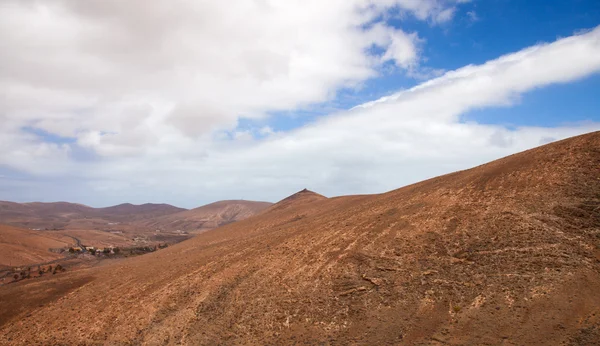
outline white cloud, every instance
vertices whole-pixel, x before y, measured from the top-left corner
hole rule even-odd
[[[413,69],[418,61],[418,51],[417,44],[419,40],[418,35],[415,33],[408,34],[400,30],[390,30],[389,35],[389,46],[382,58],[383,61],[393,60],[396,66],[406,69]]]
[[[439,23],[442,23],[447,22],[453,18],[455,13],[455,8],[448,8],[439,12],[436,16],[434,20]]]
[[[0,165],[39,176],[61,176],[87,192],[67,192],[77,196],[94,196],[83,202],[108,203],[157,201],[189,206],[224,198],[277,199],[305,186],[329,195],[386,191],[424,178],[464,168],[560,138],[598,129],[598,124],[553,128],[525,127],[512,130],[500,126],[460,122],[461,115],[472,109],[511,105],[525,92],[554,83],[566,83],[600,71],[600,28],[549,44],[536,46],[475,66],[466,66],[409,89],[344,112],[328,115],[299,129],[283,133],[267,127],[230,132],[241,116],[257,118],[272,110],[288,110],[329,99],[341,87],[355,85],[375,75],[383,59],[409,71],[420,60],[418,35],[371,21],[383,12],[396,6],[422,20],[437,22],[459,2],[417,1],[332,1],[240,2],[238,7],[216,2],[183,2],[178,6],[162,6],[161,2],[65,1],[4,2],[0,17],[0,38],[9,49],[0,50],[0,114]],[[52,144],[20,129],[26,125],[71,139],[76,143]],[[384,53],[374,56],[367,53],[372,45],[382,46]],[[95,157],[86,161],[74,159],[80,150]]]
[[[368,53],[370,46],[379,45],[401,67],[415,66],[419,58],[413,35],[387,26],[379,17],[388,10],[398,8],[424,20],[434,19],[455,1],[426,0],[417,2],[410,0],[389,0],[378,2],[367,0],[258,1],[240,0],[235,2],[195,1],[159,1],[75,0],[27,1],[7,0],[0,4],[0,36],[3,46],[0,56],[0,92],[5,96],[0,101],[0,112],[10,118],[55,134],[86,139],[93,133],[111,133],[111,139],[99,138],[94,148],[106,145],[118,149],[110,143],[120,137],[131,137],[129,126],[124,123],[130,116],[130,107],[160,109],[164,113],[155,115],[151,125],[144,116],[138,121],[154,136],[161,136],[165,125],[187,136],[200,136],[219,128],[231,128],[239,116],[261,117],[270,111],[293,109],[331,99],[339,88],[355,86],[376,75],[381,58]]]
[[[472,10],[466,13],[468,18],[471,22],[476,22],[480,20],[480,19],[476,11]]]

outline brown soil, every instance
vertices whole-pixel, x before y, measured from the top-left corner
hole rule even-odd
[[[600,131],[537,148],[468,170],[446,175],[379,195],[325,198],[306,190],[254,217],[210,231],[164,250],[101,267],[69,272],[48,279],[28,280],[0,288],[0,343],[22,345],[41,344],[254,345],[310,344],[339,345],[600,345],[600,146]]]
[[[63,257],[59,254],[50,252],[49,249],[64,247],[72,243],[72,239],[63,235],[17,228],[12,226],[0,225],[0,268],[4,267],[19,266],[34,263],[39,263],[54,260]]]

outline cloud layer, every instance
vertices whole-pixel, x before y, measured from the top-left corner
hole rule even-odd
[[[141,1],[96,0],[8,1],[0,4],[0,37],[3,47],[0,57],[0,89],[5,96],[0,102],[1,112],[18,126],[23,123],[65,137],[76,138],[81,145],[97,150],[100,155],[128,154],[158,141],[165,129],[192,137],[198,137],[217,129],[234,127],[238,117],[260,118],[270,111],[287,110],[332,99],[339,88],[355,86],[367,79],[376,76],[378,67],[387,60],[402,68],[413,68],[419,63],[418,36],[386,25],[381,16],[392,10],[433,22],[449,20],[455,1],[428,1],[395,0],[372,2],[368,0],[300,1],[238,1],[234,4],[211,1]]]
[[[170,2],[66,1],[11,1],[0,4],[0,39],[9,48],[0,50],[0,156],[0,167],[10,172],[0,179],[1,199],[69,199],[97,205],[124,202],[160,201],[190,206],[225,198],[276,200],[305,186],[328,195],[381,192],[439,174],[461,169],[551,141],[600,128],[597,124],[555,128],[508,128],[461,121],[461,116],[470,110],[515,104],[523,93],[554,83],[567,83],[600,71],[600,29],[522,50],[476,66],[467,66],[409,89],[338,114],[331,114],[295,130],[280,133],[268,127],[234,132],[239,118],[263,118],[273,111],[294,109],[333,99],[340,88],[353,87],[377,75],[382,64],[391,63],[410,74],[419,69],[421,40],[417,34],[389,26],[382,18],[391,14],[412,16],[434,25],[451,19],[460,1],[304,1],[240,1],[236,6],[206,1],[179,1],[171,7]],[[37,190],[18,192],[15,186]],[[15,177],[27,174],[29,183]]]

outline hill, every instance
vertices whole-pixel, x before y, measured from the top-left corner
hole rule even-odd
[[[0,225],[0,269],[3,267],[9,267],[25,265],[33,263],[40,263],[54,260],[64,257],[57,253],[50,252],[49,249],[64,247],[74,243],[73,239],[62,235],[50,234],[43,232],[17,228],[12,226]]]
[[[240,200],[227,200],[213,203],[193,209],[180,212],[153,219],[142,223],[141,224],[152,229],[192,231],[203,231],[211,229],[248,218],[261,212],[273,204],[269,202],[260,202]]]
[[[5,201],[0,201],[0,219],[4,223],[22,227],[35,228],[64,228],[73,218],[84,218],[88,215],[92,214],[94,209],[84,205],[64,202],[44,203],[37,202],[29,203],[17,203]]]
[[[280,211],[289,208],[296,208],[302,205],[310,204],[313,202],[319,201],[327,199],[327,197],[314,192],[307,189],[304,189],[278,202],[268,209],[271,211]]]
[[[3,223],[21,227],[47,229],[78,228],[93,226],[103,227],[110,222],[125,222],[158,217],[187,210],[166,204],[145,204],[141,205],[125,204],[103,208],[94,208],[79,204],[64,202],[43,203],[39,202],[27,203],[19,203],[0,201],[0,219]]]
[[[118,205],[104,208],[96,208],[95,212],[98,217],[113,221],[134,221],[138,220],[151,219],[184,211],[188,210],[186,209],[177,207],[167,204],[156,204],[148,203],[140,205],[136,205],[128,203]]]
[[[600,343],[600,158],[600,131],[547,145],[464,171],[449,174],[379,195],[315,198],[309,203],[301,196],[315,197],[307,191],[275,205],[259,215],[202,234],[164,250],[107,266],[0,287],[0,300],[4,304],[0,317],[0,343],[23,344],[217,344],[381,344],[470,345],[489,344],[588,345]]]

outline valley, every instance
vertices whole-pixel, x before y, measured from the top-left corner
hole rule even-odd
[[[101,265],[103,261],[145,254],[175,244],[192,237],[197,234],[224,224],[244,219],[267,208],[271,203],[247,201],[222,201],[192,210],[188,210],[167,205],[152,204],[138,205],[126,204],[105,208],[93,208],[77,204],[63,202],[51,203],[26,203],[0,202],[0,285],[16,282],[26,277],[12,278],[15,274],[19,275],[26,268],[60,264],[63,268],[70,270]]]

